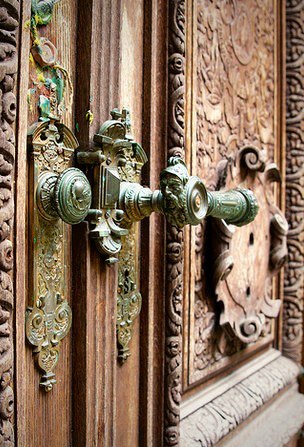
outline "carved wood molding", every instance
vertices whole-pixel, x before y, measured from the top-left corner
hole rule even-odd
[[[0,430],[0,445],[14,446],[13,414],[14,410],[14,395],[12,386],[13,374],[13,338],[12,329],[13,307],[14,301],[12,280],[10,274],[13,264],[12,230],[14,213],[13,180],[12,176],[15,154],[15,146],[14,125],[16,114],[16,99],[13,92],[17,70],[18,55],[17,50],[17,38],[20,4],[18,0],[5,0],[1,1],[0,16],[0,78],[1,100],[0,147],[0,174],[1,178],[0,195],[0,221],[1,225],[0,234],[0,280],[1,294],[0,303],[1,307],[0,314]]]
[[[222,447],[237,447],[241,446],[252,447],[285,447],[295,445],[289,442],[301,429],[303,423],[304,405],[304,396],[298,393],[296,384],[282,394],[272,405],[261,412],[257,417],[245,424],[243,428],[231,439],[227,441],[223,439]]]
[[[304,285],[303,277],[304,251],[303,245],[304,235],[304,193],[303,188],[304,166],[304,143],[303,130],[304,120],[303,107],[304,95],[303,72],[303,55],[304,35],[303,24],[304,0],[287,0],[286,5],[286,80],[287,86],[286,99],[286,215],[289,225],[289,229],[287,241],[288,251],[288,263],[285,269],[283,322],[283,351],[285,355],[300,363],[302,360],[303,333]]]
[[[166,261],[167,275],[166,290],[166,338],[165,371],[165,415],[164,446],[170,446],[179,445],[179,429],[182,371],[182,299],[183,277],[183,231],[167,224]],[[184,103],[185,81],[185,0],[170,0],[169,5],[168,65],[168,159],[173,156],[180,156],[184,159]]]
[[[233,386],[221,395],[210,401],[183,419],[180,424],[181,428],[181,446],[193,446],[208,447],[214,445],[277,394],[287,386],[295,382],[297,376],[299,371],[297,365],[287,358],[282,356],[272,361],[265,366]]]

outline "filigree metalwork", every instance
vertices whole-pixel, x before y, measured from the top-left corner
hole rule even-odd
[[[105,122],[100,128],[94,139],[96,146],[92,151],[78,152],[77,159],[79,163],[93,166],[94,187],[92,208],[89,213],[89,219],[93,226],[90,232],[90,237],[95,243],[99,251],[106,259],[109,264],[119,262],[118,269],[117,322],[118,357],[124,362],[130,355],[129,343],[132,337],[134,321],[141,311],[141,296],[137,288],[137,270],[136,266],[137,252],[137,231],[133,223],[136,219],[131,218],[132,212],[130,208],[130,215],[123,212],[119,205],[120,195],[126,192],[125,198],[128,203],[133,203],[132,198],[140,180],[141,169],[147,158],[145,153],[139,144],[134,141],[130,133],[131,128],[129,112],[126,108],[121,111],[114,109],[111,113],[112,119]],[[132,185],[127,192],[125,185]],[[133,211],[136,215],[135,207]]]
[[[31,178],[33,187],[31,225],[32,232],[31,239],[32,243],[31,250],[32,256],[33,278],[29,281],[32,285],[31,290],[32,302],[27,311],[26,322],[26,335],[29,342],[33,346],[38,366],[44,372],[39,383],[46,391],[50,391],[56,382],[54,368],[58,362],[61,342],[68,333],[71,325],[72,313],[66,298],[66,265],[68,249],[66,245],[67,235],[67,227],[56,212],[56,207],[53,202],[54,190],[57,183],[57,190],[55,196],[58,210],[63,187],[63,195],[66,196],[66,178],[62,178],[62,172],[66,172],[71,163],[74,152],[78,145],[77,140],[69,129],[63,125],[52,120],[48,122],[37,123],[31,127],[28,138],[28,143],[32,160],[31,167]],[[72,209],[82,208],[84,202],[79,199],[79,191],[84,192],[83,184],[79,185],[79,173],[76,172],[76,177],[69,182],[68,195],[73,203]],[[73,168],[69,174],[75,174]]]
[[[119,255],[118,278],[117,312],[117,323],[116,321],[118,346],[119,348],[118,357],[123,364],[130,355],[130,350],[129,345],[132,338],[134,321],[139,315],[141,310],[142,298],[137,286],[138,275],[136,266],[137,250],[136,244],[137,236],[137,232],[134,224],[130,229],[128,235],[123,238],[123,242],[122,249]]]
[[[138,246],[137,242],[138,234],[138,230],[134,224],[134,220],[130,222],[124,219],[121,224],[128,229],[128,234],[122,237],[122,249],[119,255],[118,276],[117,316],[117,337],[119,349],[118,356],[123,364],[130,355],[130,350],[129,345],[132,337],[134,321],[140,313],[141,308],[142,298],[137,286],[138,276],[137,266]],[[130,113],[125,109],[121,115],[121,121],[124,125],[126,130],[126,139],[132,142],[132,146],[120,154],[120,161],[118,167],[118,172],[122,182],[127,182],[132,185],[140,183],[141,168],[147,160],[146,155],[140,145],[134,142],[131,133]]]

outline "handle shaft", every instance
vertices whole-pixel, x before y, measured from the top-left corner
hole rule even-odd
[[[224,219],[229,224],[233,224],[237,226],[243,226],[253,221],[258,211],[258,205],[254,194],[249,189],[237,189],[235,190],[230,190],[226,192],[208,192],[208,208],[207,215],[217,218]]]

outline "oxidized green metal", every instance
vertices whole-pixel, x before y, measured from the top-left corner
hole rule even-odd
[[[208,192],[208,210],[207,215],[211,215],[212,217],[224,219],[229,224],[240,226],[246,225],[253,221],[257,214],[258,210],[258,205],[255,197],[252,191],[247,189],[236,189],[225,192]]]
[[[65,222],[69,224],[77,224],[83,221],[87,215],[90,209],[92,193],[90,184],[83,172],[76,168],[68,168],[58,175],[52,172],[44,172],[41,174],[37,188],[36,197],[38,209],[43,218],[47,220],[52,220],[60,218]]]
[[[78,143],[72,132],[62,124],[51,120],[47,122],[36,123],[30,130],[28,140],[32,161],[30,167],[33,190],[31,213],[31,250],[32,274],[30,295],[32,299],[26,315],[26,337],[33,347],[38,365],[43,372],[40,384],[46,391],[51,391],[56,381],[54,370],[58,362],[61,342],[69,332],[72,319],[72,313],[66,298],[66,281],[68,248],[66,244],[67,238],[67,229],[61,217],[70,223],[77,223],[85,217],[90,207],[90,184],[82,172],[74,168],[68,168],[71,164]]]
[[[37,24],[42,25],[47,25],[51,21],[53,13],[53,9],[55,4],[55,0],[32,0],[31,5],[32,15],[35,19]]]
[[[70,105],[73,89],[69,73],[58,61],[58,51],[54,44],[47,38],[40,35],[39,31],[39,27],[48,25],[52,19],[54,7],[58,0],[31,0],[31,18],[29,24],[31,35],[32,46],[31,48],[30,59],[35,68],[31,74],[34,89],[40,91],[38,106],[40,114],[40,120],[45,121],[49,119],[59,120],[62,115]],[[31,88],[27,96],[30,103],[31,92]],[[64,94],[68,91],[69,95]]]
[[[100,253],[106,257],[109,264],[118,262],[117,323],[118,358],[123,362],[130,356],[129,344],[132,338],[134,321],[140,312],[142,299],[137,287],[137,229],[132,223],[139,219],[130,217],[120,209],[119,199],[126,184],[131,185],[125,198],[127,202],[132,204],[135,188],[142,188],[139,184],[142,165],[147,161],[146,155],[140,145],[133,141],[131,134],[130,117],[127,108],[121,111],[114,109],[111,113],[112,119],[105,122],[94,137],[96,147],[89,151],[78,152],[77,157],[78,162],[92,167],[94,180],[92,209],[89,214],[90,223],[94,226],[90,232],[90,236],[94,241]],[[136,214],[136,206],[131,211]]]
[[[177,157],[172,157],[169,161],[169,166],[163,170],[160,176],[160,190],[153,192],[148,188],[132,184],[122,182],[119,204],[121,208],[125,211],[126,219],[130,222],[143,219],[145,217],[150,215],[153,211],[162,212],[170,224],[182,229],[187,224],[196,225],[207,215],[223,219],[229,224],[233,224],[239,226],[245,225],[253,221],[258,211],[258,205],[254,194],[249,189],[237,189],[224,192],[208,192],[203,183],[197,176],[189,176],[187,169],[183,160]]]
[[[181,228],[188,224],[197,226],[206,215],[211,215],[240,226],[251,222],[257,214],[258,206],[252,191],[242,189],[225,192],[207,192],[202,180],[195,176],[190,176],[183,160],[178,157],[170,158],[167,168],[162,171],[160,177],[160,189],[153,192],[150,188],[139,185],[142,165],[148,160],[145,153],[139,144],[133,141],[130,131],[130,116],[126,108],[121,111],[114,109],[111,113],[112,119],[104,123],[93,139],[97,146],[92,150],[77,153],[78,162],[93,167],[94,180],[93,197],[93,207],[89,212],[89,219],[94,226],[90,232],[90,236],[94,241],[99,251],[108,258],[108,264],[119,260],[118,275],[117,320],[117,337],[119,348],[119,358],[124,362],[130,354],[129,345],[132,336],[134,321],[141,309],[141,296],[137,288],[137,272],[136,261],[137,257],[136,230],[133,224],[150,215],[153,211],[163,213],[171,224]]]

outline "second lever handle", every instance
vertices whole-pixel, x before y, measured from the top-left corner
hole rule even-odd
[[[163,170],[160,176],[160,189],[153,192],[148,188],[134,183],[122,182],[119,203],[119,207],[124,210],[126,222],[138,221],[149,215],[154,211],[163,213],[171,224],[181,228],[187,224],[194,225],[199,224],[204,217],[208,215],[218,218],[224,219],[228,224],[233,224],[237,226],[243,226],[253,221],[257,214],[258,210],[258,205],[255,197],[251,190],[245,189],[235,189],[224,192],[217,191],[213,192],[207,191],[201,179],[195,176],[189,176],[188,171],[182,159],[178,157],[172,157],[169,161],[168,167]]]

